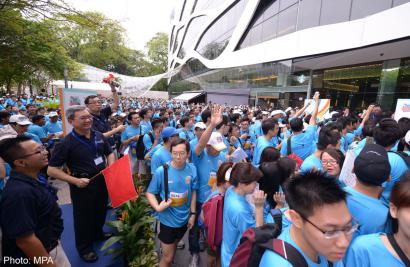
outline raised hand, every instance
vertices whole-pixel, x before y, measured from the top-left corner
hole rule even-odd
[[[221,123],[223,119],[222,116],[223,111],[222,107],[218,105],[214,105],[211,110],[211,126],[215,127],[220,123]]]

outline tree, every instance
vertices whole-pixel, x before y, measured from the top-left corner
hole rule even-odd
[[[163,73],[167,71],[168,57],[168,35],[165,33],[158,32],[160,33],[156,33],[154,37],[146,44],[146,47],[148,51],[148,55],[149,61],[153,64],[154,68],[152,71],[152,75],[157,74]]]

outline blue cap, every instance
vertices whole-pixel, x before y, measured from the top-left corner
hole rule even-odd
[[[163,129],[161,135],[162,138],[168,138],[175,135],[179,134],[176,128],[174,127],[167,127]]]

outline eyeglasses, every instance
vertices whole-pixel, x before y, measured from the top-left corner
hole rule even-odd
[[[46,147],[44,146],[40,146],[38,150],[36,152],[22,156],[19,158],[21,159],[29,157],[35,155],[40,154],[46,152],[47,152]]]
[[[325,165],[330,165],[328,164],[332,165],[336,165],[337,163],[337,161],[335,160],[322,160],[322,164]]]
[[[185,151],[179,152],[174,152],[173,150],[172,155],[173,156],[177,157],[178,156],[182,157],[186,155],[187,153]]]
[[[335,239],[339,237],[343,234],[347,235],[351,235],[360,228],[360,226],[357,222],[353,221],[352,220],[351,224],[339,230],[325,231],[321,229],[305,217],[301,216],[302,218],[308,222],[322,233],[326,239]]]
[[[96,101],[94,102],[90,102],[87,104],[103,104],[103,101]]]

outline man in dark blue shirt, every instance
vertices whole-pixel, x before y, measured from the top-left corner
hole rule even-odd
[[[105,222],[108,197],[107,189],[105,184],[104,177],[100,174],[102,170],[113,163],[115,159],[110,145],[101,133],[91,129],[93,117],[84,106],[72,106],[67,109],[66,116],[69,122],[73,127],[73,131],[68,134],[61,143],[57,144],[52,154],[49,165],[48,172],[49,176],[68,182],[70,185],[70,192],[73,208],[74,225],[76,244],[77,249],[83,260],[87,262],[94,262],[99,259],[93,248],[93,243],[106,237],[102,230]],[[65,173],[61,168],[66,163],[70,174]]]
[[[16,137],[2,140],[0,144],[0,157],[4,159],[12,168],[10,177],[4,189],[0,206],[1,216],[1,225],[3,232],[3,262],[4,266],[14,265],[18,259],[25,265],[34,266],[42,256],[45,260],[41,266],[69,266],[70,264],[59,242],[63,229],[62,213],[56,201],[55,191],[49,186],[45,180],[40,179],[38,175],[41,169],[48,165],[48,152],[44,147],[37,143],[29,137],[21,135]]]

